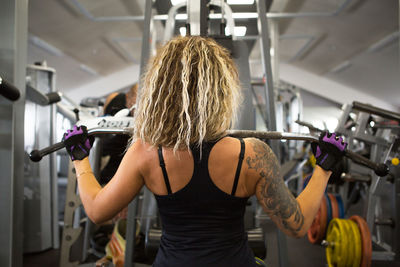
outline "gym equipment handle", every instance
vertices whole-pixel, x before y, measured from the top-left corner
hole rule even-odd
[[[369,113],[380,116],[387,119],[395,120],[400,122],[400,113],[398,113],[391,111],[383,109],[367,104],[362,103],[355,101],[353,103],[353,108],[360,111]]]
[[[65,147],[63,142],[59,142],[47,147],[40,150],[32,150],[29,156],[31,160],[35,162],[39,162],[43,157],[47,155],[57,151]],[[130,135],[131,133],[131,128],[116,129],[104,128],[95,128],[87,131],[89,136],[95,135],[112,134],[119,134]]]
[[[226,133],[230,136],[246,138],[247,137],[254,137],[260,139],[266,140],[268,139],[279,140],[283,139],[288,140],[300,140],[314,142],[318,142],[318,138],[310,135],[296,133],[276,132],[265,132],[245,130],[230,130]],[[384,176],[389,173],[389,169],[387,165],[382,163],[377,163],[373,162],[368,159],[349,150],[345,150],[345,156],[349,158],[353,161],[364,166],[374,170],[378,176]],[[40,150],[33,150],[30,154],[30,159],[35,162],[41,161],[42,157],[58,150],[64,147],[64,143],[60,142]],[[132,132],[132,128],[114,129],[100,128],[96,128],[88,131],[88,135],[116,134],[125,134],[130,135]]]
[[[296,120],[295,122],[301,126],[303,126],[309,128],[310,131],[321,132],[325,131],[314,126],[310,123],[304,121]]]
[[[269,139],[282,140],[280,139],[291,140],[300,140],[314,142],[318,142],[318,137],[313,136],[309,135],[296,133],[274,132],[265,132],[245,130],[232,130],[227,132],[230,136],[246,138],[247,137],[253,137],[266,140]],[[379,176],[386,176],[389,172],[389,168],[386,164],[382,163],[376,163],[356,153],[346,149],[345,152],[345,156],[349,158],[354,162],[358,164],[362,165],[371,169]]]
[[[14,101],[18,100],[20,96],[20,92],[16,87],[4,80],[0,77],[0,94],[4,96],[6,98],[12,101]]]

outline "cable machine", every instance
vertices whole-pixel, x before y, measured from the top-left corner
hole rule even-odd
[[[194,35],[207,36],[211,37],[231,51],[233,59],[239,67],[239,78],[241,82],[243,91],[244,99],[241,109],[238,114],[237,129],[248,130],[255,130],[255,109],[252,101],[251,82],[249,64],[249,52],[245,43],[236,39],[234,32],[234,22],[231,9],[223,0],[188,0],[171,8],[168,15],[168,19],[165,25],[164,42],[172,38],[175,28],[175,16],[180,8],[186,7],[187,14],[186,31],[187,35]],[[266,1],[262,0],[257,0],[258,26],[259,38],[261,46],[262,63],[265,77],[264,89],[266,98],[267,116],[267,129],[271,131],[276,131],[276,123],[275,102],[271,64],[269,26],[266,14]],[[125,253],[125,266],[128,267],[134,266],[133,258],[134,258],[135,245],[136,218],[138,211],[138,201],[136,197],[129,206],[128,213],[128,217],[126,245],[126,251],[131,253]],[[150,52],[150,48],[154,40],[150,38],[150,31],[153,19],[152,0],[146,0],[144,15],[144,24],[140,73],[140,77],[143,75],[145,66],[148,60]],[[209,22],[208,16],[212,5],[219,7],[221,11],[220,35],[210,35]],[[287,250],[286,237],[281,231],[277,230],[277,241],[279,262],[281,267],[287,266]],[[142,217],[146,218],[147,222],[140,224],[146,227],[145,231],[149,231],[149,218],[155,213],[153,208],[147,213],[142,211]],[[146,188],[143,195],[144,203],[154,203],[150,192]],[[279,145],[278,141],[271,141],[270,146],[279,159]],[[257,200],[252,198],[252,207],[255,213],[257,209]],[[226,24],[230,31],[231,35],[227,37],[224,33]],[[140,82],[139,87],[139,93],[143,85]],[[150,208],[155,205],[149,205]]]

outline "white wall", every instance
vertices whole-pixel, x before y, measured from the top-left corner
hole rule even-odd
[[[354,101],[370,104],[382,108],[392,110],[397,110],[397,107],[386,102],[381,99],[331,80],[307,71],[289,64],[281,63],[280,66],[280,76],[282,80],[300,87],[315,94],[336,102],[342,104],[351,103]]]
[[[138,63],[122,70],[100,78],[92,82],[87,83],[79,87],[72,89],[65,93],[69,97],[73,100],[78,103],[85,97],[99,97],[104,96],[110,93],[132,85],[133,84],[138,82],[139,78],[139,73],[140,69]]]

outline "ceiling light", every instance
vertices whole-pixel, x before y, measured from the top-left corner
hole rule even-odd
[[[238,13],[233,13],[232,16],[234,19],[251,19],[258,18],[258,13],[254,12],[236,12]]]
[[[251,19],[258,18],[258,14],[254,12],[239,12],[235,13],[232,13],[232,18],[235,19]],[[221,19],[222,16],[221,13],[210,13],[209,16],[210,19]]]
[[[186,0],[171,0],[171,4],[174,6],[184,2],[186,2]]]
[[[254,2],[254,0],[227,0],[227,4],[232,5],[252,5]]]
[[[275,52],[274,48],[271,47],[270,50],[270,54],[273,58],[274,54],[275,56]]]
[[[177,14],[175,18],[177,20],[187,20],[187,14]]]
[[[181,37],[182,36],[186,36],[186,27],[181,27],[179,29]]]
[[[247,27],[245,26],[238,26],[234,27],[234,35],[237,36],[245,36],[247,29]],[[231,35],[230,30],[227,26],[225,29],[225,35]]]

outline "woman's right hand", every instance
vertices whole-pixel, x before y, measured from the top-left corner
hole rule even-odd
[[[74,125],[73,129],[67,130],[64,134],[62,140],[70,157],[72,161],[77,160],[81,160],[88,156],[93,145],[94,141],[94,136],[88,136],[88,132],[86,126],[82,125],[80,126]]]
[[[343,138],[335,133],[330,133],[327,131],[321,133],[318,143],[312,143],[311,147],[316,159],[316,164],[320,166],[323,169],[327,171],[332,171],[336,164],[341,160],[345,153],[345,150],[348,144],[344,142]]]

